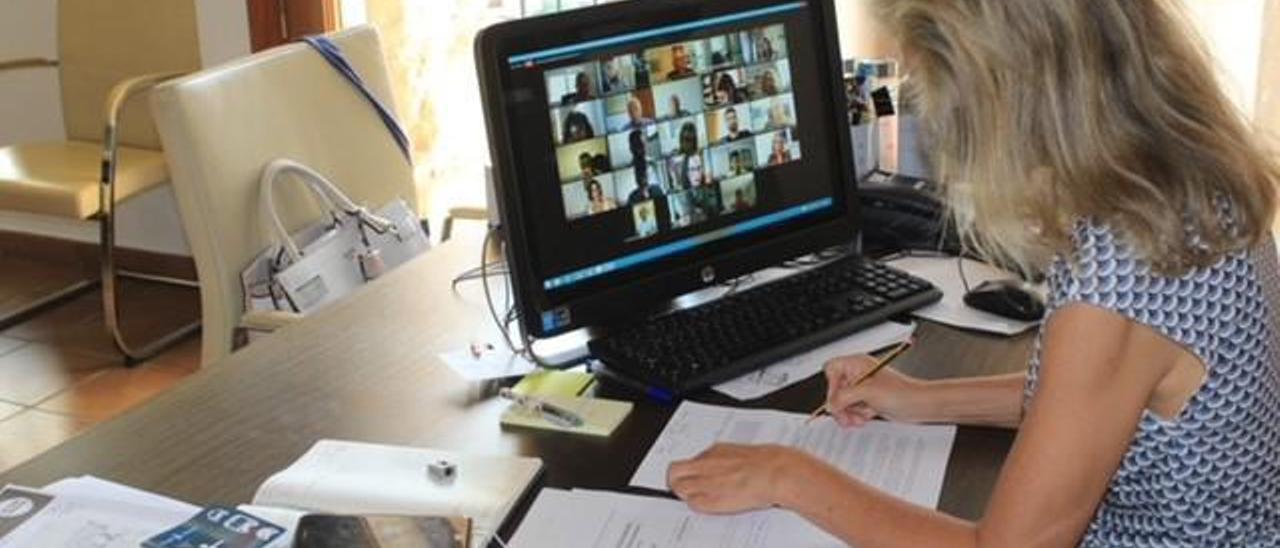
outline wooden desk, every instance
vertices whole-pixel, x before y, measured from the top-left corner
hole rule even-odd
[[[292,462],[321,437],[431,447],[474,452],[542,456],[546,465],[546,485],[624,490],[628,480],[674,409],[642,401],[611,439],[502,429],[497,420],[507,404],[495,397],[497,385],[465,383],[440,362],[436,354],[495,336],[478,284],[472,283],[456,295],[449,290],[450,279],[479,261],[479,241],[461,236],[362,290],[361,294],[258,342],[201,372],[152,402],[105,423],[0,476],[0,482],[40,486],[63,477],[90,474],[201,504],[249,502],[261,481]],[[1010,340],[966,333],[927,324],[918,332],[918,348],[897,363],[902,370],[928,378],[1009,372],[1025,367],[1030,336]],[[963,518],[979,518],[1013,435],[1006,430],[960,428],[940,502],[940,509]],[[815,378],[779,393],[756,405],[806,412],[822,402],[823,384]],[[710,394],[698,400],[725,404],[729,400]]]

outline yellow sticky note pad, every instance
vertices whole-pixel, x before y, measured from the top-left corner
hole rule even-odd
[[[547,421],[540,414],[526,411],[514,404],[504,412],[500,421],[502,425],[532,428],[606,437],[610,435],[632,410],[633,406],[632,402],[593,398],[539,395],[544,401],[573,412],[583,419],[583,424],[577,427],[563,426]]]
[[[561,371],[539,370],[527,375],[512,388],[512,392],[521,395],[544,398],[553,396],[568,397],[572,398],[581,395],[594,380],[594,376],[590,373],[577,371]]]

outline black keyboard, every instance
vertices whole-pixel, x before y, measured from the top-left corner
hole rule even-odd
[[[709,303],[657,316],[637,325],[615,329],[589,343],[589,349],[613,375],[676,397],[751,372],[781,359],[821,345],[939,300],[942,293],[928,282],[901,271],[858,256],[850,256],[794,275],[744,290]]]

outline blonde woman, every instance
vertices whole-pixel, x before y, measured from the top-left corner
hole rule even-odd
[[[982,520],[964,521],[894,499],[800,452],[782,447],[718,446],[669,470],[671,488],[697,510],[722,514],[776,505],[796,512],[841,539],[857,546],[1280,546],[1280,371],[1277,364],[1280,291],[1274,244],[1270,236],[1280,172],[1217,88],[1209,64],[1172,0],[891,0],[878,5],[889,36],[900,37],[902,56],[933,136],[937,168],[947,182],[958,224],[988,255],[1049,272],[1050,306],[1027,374],[929,383],[887,370],[854,390],[844,385],[872,363],[863,356],[828,363],[828,403],[840,425],[853,428],[876,416],[901,421],[1001,425],[1020,429]]]

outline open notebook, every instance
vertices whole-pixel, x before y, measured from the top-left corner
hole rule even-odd
[[[289,467],[267,479],[257,491],[249,511],[280,523],[290,528],[303,511],[345,514],[389,514],[469,517],[472,521],[472,546],[485,547],[513,507],[532,484],[542,469],[542,461],[535,458],[465,454],[439,450],[330,440],[321,440]],[[442,459],[456,464],[456,477],[450,482],[435,482],[428,474],[427,465]]]

